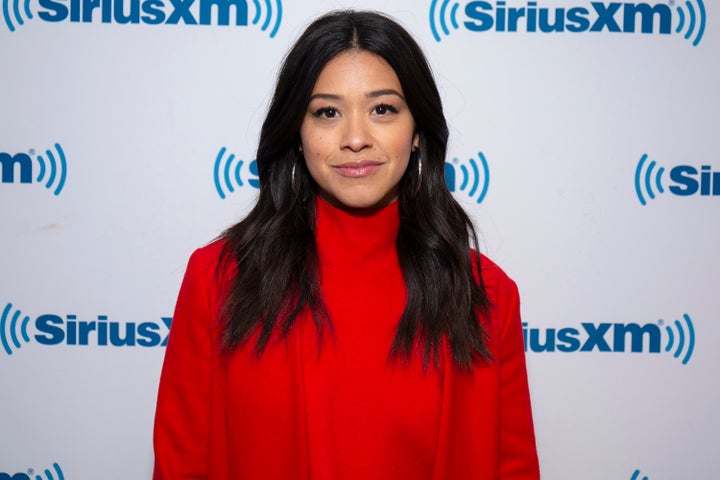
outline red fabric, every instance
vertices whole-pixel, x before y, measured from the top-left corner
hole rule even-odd
[[[192,254],[178,299],[161,376],[155,424],[155,480],[186,479],[311,479],[315,480],[358,479],[474,479],[531,480],[539,477],[525,365],[517,288],[512,280],[486,258],[482,258],[482,275],[494,307],[486,327],[495,360],[491,365],[475,368],[472,375],[453,369],[448,352],[443,349],[439,368],[423,369],[419,357],[405,365],[388,364],[387,358],[397,321],[405,304],[405,291],[394,242],[399,223],[396,203],[365,217],[352,216],[319,200],[317,237],[322,289],[334,327],[334,335],[327,336],[319,351],[316,330],[309,316],[301,319],[286,339],[273,341],[259,360],[248,347],[240,348],[228,358],[219,355],[217,316],[226,281],[216,279],[215,271],[222,245],[218,241]]]

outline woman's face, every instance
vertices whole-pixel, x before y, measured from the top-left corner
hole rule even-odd
[[[374,54],[361,50],[349,50],[338,55],[327,64],[316,81],[300,131],[303,152],[309,172],[318,185],[322,198],[337,206],[347,208],[366,208],[383,206],[397,199],[399,182],[407,167],[411,151],[417,147],[417,136],[414,132],[414,120],[406,103],[397,75],[385,60]]]

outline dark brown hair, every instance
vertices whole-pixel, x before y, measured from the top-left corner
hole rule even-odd
[[[436,364],[441,343],[447,340],[456,366],[466,369],[490,357],[485,341],[485,333],[477,314],[487,312],[489,302],[480,275],[480,256],[469,247],[477,244],[477,237],[470,219],[452,196],[445,183],[444,172],[448,132],[439,93],[424,54],[409,33],[391,18],[375,12],[357,11],[336,11],[315,20],[300,37],[288,53],[281,68],[272,100],[261,130],[257,159],[260,190],[258,201],[246,218],[225,232],[224,265],[237,265],[236,274],[224,305],[225,347],[230,351],[259,333],[254,348],[261,355],[273,333],[287,334],[301,312],[309,308],[321,339],[326,331],[332,331],[332,323],[325,308],[319,285],[317,255],[314,235],[316,186],[299,151],[300,129],[315,82],[326,64],[339,54],[350,49],[369,51],[385,59],[398,76],[419,137],[419,144],[399,185],[400,228],[395,245],[407,289],[407,302],[388,359],[408,359],[418,347],[427,365],[431,358]],[[418,159],[422,157],[422,176],[418,174]]]

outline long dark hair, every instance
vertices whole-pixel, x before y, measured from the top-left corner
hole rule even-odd
[[[376,12],[336,11],[319,18],[308,27],[288,53],[281,68],[272,100],[261,130],[257,159],[260,193],[256,204],[247,217],[224,232],[225,245],[220,266],[232,266],[235,273],[222,313],[225,324],[224,347],[230,351],[254,338],[256,354],[261,355],[271,338],[288,334],[301,311],[311,311],[321,341],[326,331],[332,332],[332,323],[327,314],[319,284],[318,261],[314,235],[316,186],[306,167],[299,150],[301,126],[316,80],[327,63],[341,52],[354,49],[369,51],[385,59],[398,76],[419,137],[419,148],[411,157],[407,170],[400,181],[398,194],[400,226],[396,241],[397,252],[406,285],[407,301],[388,358],[406,360],[419,348],[426,364],[432,358],[436,364],[441,343],[448,342],[455,365],[468,370],[477,362],[490,359],[483,326],[477,317],[488,312],[489,301],[482,283],[479,255],[470,249],[470,238],[477,246],[477,237],[470,219],[450,194],[443,178],[448,132],[439,93],[424,54],[407,31],[390,18]]]

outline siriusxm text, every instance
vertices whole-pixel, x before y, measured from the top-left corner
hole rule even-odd
[[[11,475],[7,473],[0,472],[0,480],[31,480],[30,476],[24,473],[17,473],[13,475]],[[40,478],[42,477],[37,477]]]
[[[593,351],[604,352],[624,352],[628,351],[637,353],[642,352],[659,353],[661,349],[662,335],[660,327],[654,324],[616,323],[580,323],[581,328],[530,328],[527,323],[522,323],[525,346],[525,351],[540,352],[589,352]]]
[[[13,475],[11,475],[7,473],[0,472],[0,480],[31,480],[30,476],[24,473],[17,473]]]
[[[712,172],[712,167],[708,165],[704,165],[700,167],[700,171],[695,167],[688,165],[680,165],[671,169],[669,174],[671,181],[675,183],[668,187],[671,193],[680,196],[690,196],[698,193],[702,196],[720,196],[720,172],[716,171]]]
[[[32,183],[32,160],[30,156],[24,153],[20,153],[13,155],[7,154],[9,153],[0,152],[0,163],[2,183],[13,183],[15,179],[15,175],[16,165],[18,165],[20,182],[23,183]]]
[[[673,12],[670,6],[663,4],[652,5],[645,3],[591,2],[589,8],[581,6],[539,7],[537,1],[530,1],[521,7],[508,7],[506,1],[489,2],[485,1],[471,1],[465,5],[465,14],[468,19],[464,24],[468,30],[480,32],[493,30],[500,32],[516,32],[520,31],[531,32],[619,32],[632,33],[638,30],[642,33],[654,33],[657,25],[657,32],[663,34],[671,34]]]
[[[230,25],[232,17],[236,26],[248,26],[248,8],[247,1],[239,0],[196,0],[184,0],[39,0],[40,10],[37,15],[43,20],[49,22],[60,22],[65,21],[90,23],[95,22],[125,24],[146,24],[150,25],[167,24],[208,25],[212,24],[225,26]]]
[[[78,320],[76,315],[68,315],[64,318],[53,314],[46,314],[38,317],[35,322],[35,328],[37,332],[34,337],[37,342],[44,345],[73,345],[86,346],[90,345],[99,346],[131,347],[136,346],[146,347],[167,346],[167,334],[161,332],[169,330],[172,319],[168,317],[162,317],[162,324],[151,322],[136,323],[132,322],[120,322],[109,321],[107,316],[99,315],[96,320]]]

